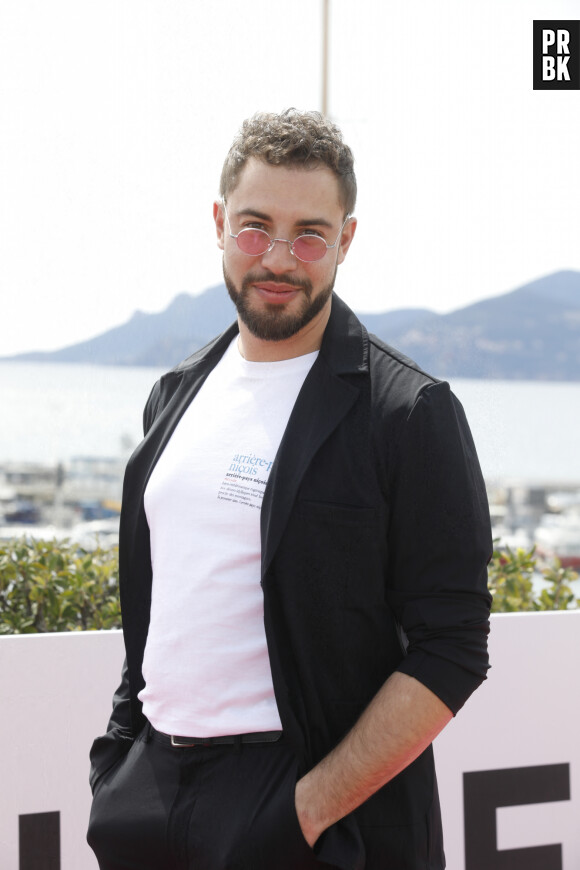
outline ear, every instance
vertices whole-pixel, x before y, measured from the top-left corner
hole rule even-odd
[[[224,250],[224,238],[225,234],[224,221],[225,223],[224,211],[222,202],[216,200],[213,205],[213,215],[216,227],[218,249]]]
[[[338,264],[342,263],[345,258],[356,231],[357,224],[357,220],[355,217],[351,217],[347,222],[342,233],[339,248],[337,263]]]

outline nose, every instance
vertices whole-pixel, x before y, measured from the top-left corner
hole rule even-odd
[[[276,239],[271,250],[262,255],[261,261],[264,267],[274,273],[281,273],[296,270],[298,261],[296,257],[290,252],[290,243],[283,239]]]

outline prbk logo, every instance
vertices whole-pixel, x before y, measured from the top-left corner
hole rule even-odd
[[[533,89],[564,90],[580,89],[580,21],[533,21]]]

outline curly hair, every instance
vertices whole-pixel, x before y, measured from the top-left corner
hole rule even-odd
[[[281,113],[257,113],[244,122],[225,159],[220,180],[220,195],[224,200],[236,188],[242,171],[250,157],[256,157],[271,165],[299,167],[309,169],[324,165],[331,169],[338,179],[340,200],[346,215],[354,211],[357,190],[352,151],[344,142],[340,129],[317,111],[303,112],[290,108]]]

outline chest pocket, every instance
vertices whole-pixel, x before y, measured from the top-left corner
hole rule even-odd
[[[373,542],[378,534],[377,513],[373,508],[322,502],[304,501],[297,504],[296,525],[301,542],[298,565],[308,578],[309,589],[318,589],[321,595],[329,595],[328,606],[343,606],[352,598],[356,599],[362,578],[367,577],[362,592],[365,599],[370,591],[369,574],[372,567]]]

